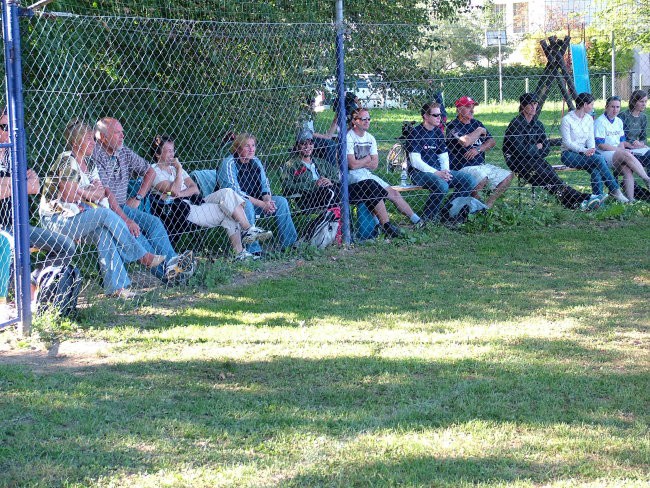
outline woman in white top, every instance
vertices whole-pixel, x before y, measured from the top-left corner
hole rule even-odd
[[[39,210],[41,222],[45,228],[77,240],[89,236],[95,241],[100,259],[100,266],[104,279],[104,288],[106,293],[122,298],[132,298],[135,294],[127,288],[131,284],[124,264],[137,260],[148,267],[156,267],[165,261],[165,256],[152,254],[144,249],[131,233],[123,220],[109,208],[105,190],[100,180],[97,168],[91,159],[95,143],[93,129],[82,121],[74,120],[64,129],[68,150],[61,154],[54,165],[44,185]]]
[[[588,93],[581,93],[575,98],[576,109],[570,112],[562,118],[560,129],[562,137],[562,150],[561,159],[562,163],[569,167],[589,171],[591,178],[592,195],[585,204],[586,209],[597,208],[606,198],[603,189],[603,184],[609,189],[610,195],[620,202],[625,203],[629,201],[622,193],[619,185],[608,166],[603,156],[596,153],[592,113],[594,100],[593,96]]]
[[[624,179],[623,186],[627,197],[630,201],[634,201],[634,173],[638,174],[648,187],[650,187],[650,178],[639,161],[632,152],[634,145],[626,140],[622,119],[617,117],[621,108],[621,99],[615,95],[607,98],[605,112],[594,122],[595,140],[598,153],[602,155],[611,167],[622,174]]]
[[[203,227],[222,227],[227,231],[231,243],[236,253],[236,260],[252,259],[254,255],[244,249],[242,245],[271,238],[272,232],[250,225],[244,211],[245,201],[230,188],[223,188],[202,199],[197,185],[189,176],[175,156],[175,148],[173,139],[165,134],[154,137],[151,149],[152,154],[157,163],[152,165],[156,174],[153,184],[154,192],[152,203],[152,212],[162,220],[170,235],[187,230],[187,222]]]

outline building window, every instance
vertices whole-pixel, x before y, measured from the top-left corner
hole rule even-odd
[[[506,4],[493,4],[493,16],[494,26],[500,27],[505,26],[506,10]]]
[[[528,16],[528,3],[522,2],[517,3],[513,3],[513,32],[519,34],[528,32],[529,19]]]

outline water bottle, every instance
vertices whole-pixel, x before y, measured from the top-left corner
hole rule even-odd
[[[171,214],[172,210],[172,206],[174,199],[172,196],[171,192],[167,192],[165,197],[163,200],[163,206],[164,204],[163,213],[167,216]]]
[[[402,169],[400,177],[400,185],[401,187],[405,187],[408,186],[407,171],[406,169]]]

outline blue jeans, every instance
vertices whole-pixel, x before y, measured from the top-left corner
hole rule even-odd
[[[276,220],[282,247],[285,248],[294,244],[298,237],[294,224],[291,217],[288,201],[284,197],[278,196],[272,196],[272,200],[276,203],[276,212],[272,215]],[[256,207],[248,200],[245,201],[245,213],[247,218],[251,225],[255,225],[255,220]],[[248,252],[254,252],[262,251],[259,243],[256,241],[247,246]]]
[[[40,270],[48,266],[68,266],[76,251],[76,246],[73,240],[63,235],[44,228],[30,226],[30,235],[29,239],[30,247],[36,248],[40,251],[46,253],[46,257],[42,262],[38,262],[39,268],[32,273],[32,279],[36,279]],[[4,272],[0,272],[0,292],[8,287],[9,275],[5,276]],[[14,229],[3,229],[11,234]],[[1,240],[6,241],[6,238]]]
[[[474,178],[470,175],[464,172],[450,170],[453,178],[448,182],[432,173],[423,172],[417,169],[411,168],[410,173],[410,177],[413,183],[430,191],[429,197],[424,208],[423,215],[426,219],[433,220],[438,219],[442,203],[450,188],[453,188],[458,194],[454,196],[465,197],[470,196],[471,192],[476,185]]]
[[[100,267],[103,275],[105,293],[112,293],[120,289],[128,287],[131,283],[124,265],[139,259],[147,252],[130,233],[125,223],[116,213],[109,209],[100,207],[93,209],[88,209],[72,217],[65,217],[60,215],[46,216],[41,219],[46,227],[76,240],[89,237],[95,242],[98,251]]]
[[[167,260],[177,255],[171,244],[166,230],[161,220],[152,215],[123,204],[122,209],[127,217],[134,221],[140,227],[141,233],[137,240],[140,245],[148,252],[159,255],[165,255]],[[164,276],[164,263],[152,269],[152,273],[161,280]]]
[[[615,191],[620,187],[608,166],[603,156],[596,153],[590,157],[583,154],[572,151],[563,151],[561,155],[561,162],[568,167],[589,171],[591,178],[592,195],[603,195],[603,182],[610,192]]]

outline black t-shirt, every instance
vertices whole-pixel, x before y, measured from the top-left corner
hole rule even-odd
[[[262,199],[263,194],[262,189],[262,181],[259,167],[251,161],[247,163],[242,163],[237,159],[237,166],[238,172],[237,177],[241,190],[248,195],[256,199]]]

